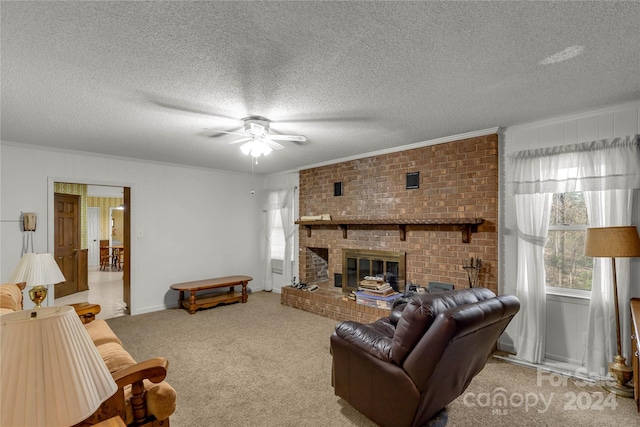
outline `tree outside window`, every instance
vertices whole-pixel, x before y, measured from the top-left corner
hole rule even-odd
[[[593,264],[592,258],[583,255],[588,217],[583,193],[579,192],[554,194],[552,204],[547,244],[545,248],[545,260],[546,282],[547,287],[587,291],[591,290]]]

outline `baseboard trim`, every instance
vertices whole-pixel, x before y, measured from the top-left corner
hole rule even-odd
[[[579,366],[571,366],[565,363],[564,366],[558,366],[558,362],[548,361],[543,361],[543,363],[539,364],[532,363],[518,358],[514,355],[504,355],[494,354],[493,357],[510,363],[560,375],[593,384],[595,384],[599,381],[605,381],[608,379],[599,375],[587,372],[586,368]]]

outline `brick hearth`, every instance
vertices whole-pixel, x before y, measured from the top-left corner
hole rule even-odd
[[[320,287],[319,291],[311,293],[287,286],[282,288],[281,293],[281,304],[304,310],[316,314],[338,321],[352,320],[362,323],[370,323],[378,319],[389,315],[389,310],[370,307],[358,304],[354,301],[343,299],[343,294],[341,289],[332,287],[328,282],[318,283]]]

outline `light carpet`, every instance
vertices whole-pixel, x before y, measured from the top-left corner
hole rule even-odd
[[[178,397],[177,410],[171,418],[171,427],[220,426],[373,426],[376,425],[335,395],[331,386],[331,356],[329,352],[329,338],[336,325],[335,321],[280,304],[280,295],[264,292],[251,294],[246,304],[238,303],[200,311],[192,315],[181,309],[171,309],[142,315],[109,319],[108,323],[134,358],[139,361],[160,355],[169,359],[168,382],[176,389]],[[537,374],[536,370],[492,359],[483,371],[474,379],[465,393],[449,406],[449,426],[637,426],[639,421],[633,399],[614,398],[597,387],[584,385],[546,374]]]

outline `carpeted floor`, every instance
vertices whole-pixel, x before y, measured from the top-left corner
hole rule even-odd
[[[177,390],[178,398],[177,410],[171,418],[171,427],[221,426],[376,426],[334,394],[331,385],[331,357],[329,351],[329,338],[337,322],[313,314],[280,305],[278,294],[260,292],[250,295],[248,303],[227,305],[199,311],[192,316],[180,308],[136,316],[111,319],[108,323],[134,358],[139,361],[158,355],[170,359],[168,381]],[[449,426],[633,426],[640,425],[633,399],[614,398],[597,387],[577,387],[573,382],[544,374],[538,376],[535,370],[492,359],[463,395],[449,406]],[[506,399],[506,406],[499,406],[501,392]]]

